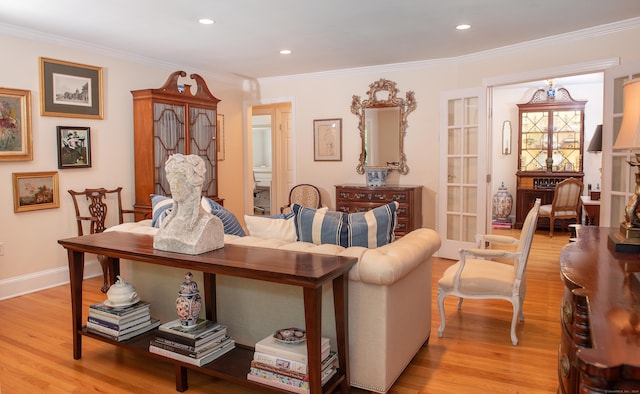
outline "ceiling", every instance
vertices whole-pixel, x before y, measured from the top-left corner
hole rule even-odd
[[[538,0],[532,1],[496,0],[330,0],[314,1],[292,0],[102,0],[1,0],[0,5],[0,32],[137,58],[141,61],[162,63],[185,70],[210,73],[233,78],[252,79],[456,57],[640,17],[640,0],[591,1],[587,6],[583,0]],[[200,25],[197,20],[204,17],[216,20],[213,25]],[[459,31],[454,28],[462,22],[473,26],[469,30]],[[280,55],[279,51],[285,48],[293,51],[291,55]]]

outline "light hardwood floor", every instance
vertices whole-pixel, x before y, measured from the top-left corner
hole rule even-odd
[[[456,297],[447,297],[445,304],[447,323],[443,338],[438,338],[437,330],[440,320],[436,303],[437,291],[435,284],[441,274],[454,261],[435,258],[433,267],[432,331],[428,346],[423,347],[391,389],[391,393],[554,393],[557,389],[557,354],[560,335],[559,312],[562,290],[558,266],[560,249],[568,242],[569,233],[557,233],[550,239],[547,231],[538,231],[535,236],[528,267],[527,294],[524,306],[525,322],[518,326],[519,345],[512,347],[509,335],[511,304],[504,301],[466,300],[461,311],[456,310]],[[175,393],[174,372],[170,364],[144,357],[89,338],[83,338],[83,356],[81,360],[72,360],[70,298],[68,284],[58,287],[6,300],[0,302],[0,393]],[[188,393],[260,393],[243,386],[229,383],[190,371]],[[101,301],[105,296],[99,292],[100,280],[96,278],[84,281],[85,311],[89,304]],[[517,230],[502,233],[518,235]],[[353,393],[365,393],[354,388]]]

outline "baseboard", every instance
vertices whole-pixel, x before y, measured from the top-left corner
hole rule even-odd
[[[69,271],[67,266],[15,277],[0,281],[0,300],[11,298],[22,295],[69,283]],[[102,275],[102,268],[97,260],[85,261],[84,278],[89,278]]]

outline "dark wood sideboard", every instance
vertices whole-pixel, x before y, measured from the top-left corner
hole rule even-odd
[[[398,238],[418,228],[422,227],[422,186],[393,186],[389,185],[380,187],[371,187],[360,185],[336,185],[336,211],[349,213],[364,212],[392,201],[397,201],[399,205],[397,213],[398,222],[396,227],[395,234]]]
[[[564,296],[561,308],[561,321],[562,331],[558,359],[559,393],[640,393],[640,280],[640,254],[614,253],[608,246],[609,234],[618,230],[591,226],[581,227],[577,242],[566,245],[561,252],[560,261],[561,278],[564,284]]]

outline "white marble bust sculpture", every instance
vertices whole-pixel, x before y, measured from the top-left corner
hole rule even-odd
[[[154,238],[153,248],[162,250],[195,255],[223,247],[224,243],[224,229],[221,220],[217,217],[204,211],[201,205],[201,192],[206,170],[204,162],[198,155],[190,155],[174,154],[169,157],[165,164],[166,177],[169,183],[174,204],[171,212],[162,223]]]

